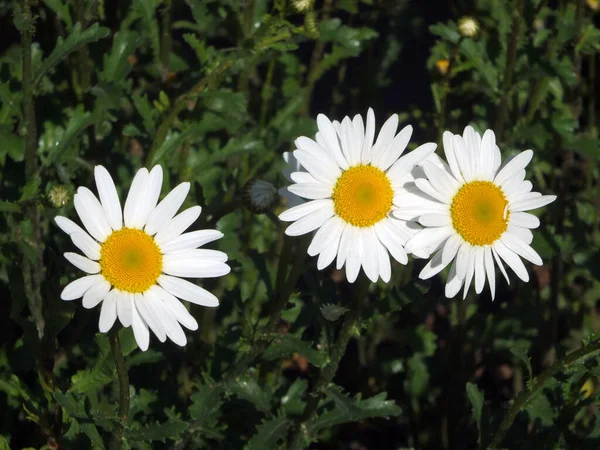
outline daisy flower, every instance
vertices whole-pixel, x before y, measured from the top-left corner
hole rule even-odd
[[[420,250],[435,254],[418,276],[422,279],[428,279],[441,271],[452,262],[445,290],[447,298],[454,297],[462,287],[465,298],[474,277],[476,294],[482,292],[487,277],[493,299],[495,295],[495,264],[499,267],[506,280],[510,283],[503,261],[512,269],[521,280],[528,282],[529,275],[520,257],[540,266],[543,261],[530,245],[533,238],[532,230],[540,225],[539,219],[526,211],[542,207],[555,200],[556,196],[532,192],[532,182],[525,180],[525,168],[534,156],[531,150],[525,150],[501,166],[501,156],[492,130],[487,130],[482,137],[471,127],[467,125],[462,136],[444,132],[443,143],[447,163],[434,155],[422,163],[425,178],[418,178],[402,200],[403,206],[394,212],[396,217],[406,220],[417,220],[425,228],[413,236],[405,245],[408,253]]]
[[[403,156],[412,133],[412,126],[406,126],[397,135],[398,115],[393,115],[387,120],[375,141],[375,119],[373,110],[369,108],[365,127],[361,115],[356,115],[353,120],[346,116],[342,122],[332,122],[322,113],[317,118],[318,132],[315,140],[300,136],[295,142],[296,149],[288,160],[296,171],[290,173],[290,179],[295,183],[287,188],[290,193],[308,200],[283,212],[279,217],[282,221],[295,222],[284,231],[289,236],[303,235],[317,230],[308,249],[308,255],[318,256],[317,266],[320,271],[337,258],[336,267],[340,270],[345,264],[347,280],[352,283],[356,280],[361,267],[369,279],[375,282],[380,276],[385,283],[391,279],[391,268],[389,255],[402,264],[406,264],[408,259],[403,244],[418,230],[414,225],[392,217],[391,213],[396,206],[397,195],[402,193],[406,183],[413,180],[412,171],[416,164],[422,161],[435,151],[436,144],[428,143]]]
[[[213,294],[198,286],[181,278],[202,278],[222,276],[230,272],[225,252],[197,248],[224,235],[217,230],[202,230],[184,233],[186,229],[197,220],[201,212],[201,206],[194,206],[175,216],[190,190],[190,183],[184,182],[177,186],[157,205],[163,180],[162,167],[156,166],[149,172],[144,168],[139,170],[133,180],[123,210],[112,178],[104,167],[96,165],[94,173],[100,200],[87,187],[79,187],[74,199],[75,209],[86,230],[67,218],[60,216],[55,217],[56,224],[66,233],[83,254],[65,253],[66,259],[79,269],[89,274],[67,284],[60,297],[68,301],[83,297],[82,303],[85,308],[93,308],[102,302],[99,323],[100,332],[107,332],[113,325],[117,317],[124,327],[132,326],[136,342],[143,351],[149,346],[149,328],[162,343],[168,338],[182,347],[188,342],[180,325],[195,331],[199,325],[177,298],[204,306],[215,307],[219,302]]]

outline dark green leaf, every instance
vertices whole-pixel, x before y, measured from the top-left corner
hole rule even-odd
[[[35,177],[28,181],[23,188],[22,194],[20,200],[21,201],[26,201],[34,198],[38,195],[40,188],[41,183],[41,179],[39,176],[35,176]]]
[[[532,420],[539,419],[543,427],[544,426],[550,426],[553,424],[555,413],[551,404],[547,397],[542,393],[538,394],[540,395],[536,395],[534,399],[530,401],[527,407],[527,411],[529,415]]]
[[[257,409],[264,412],[269,411],[271,407],[270,402],[270,395],[263,390],[261,388],[253,378],[240,378],[230,385],[230,390],[241,399],[246,400],[253,404]]]
[[[68,30],[72,28],[72,20],[69,8],[68,2],[65,3],[61,0],[43,0],[45,5],[52,9],[55,13],[66,25]]]
[[[80,424],[81,429],[87,436],[89,438],[94,449],[100,449],[104,450],[105,448],[104,443],[97,429],[96,425],[89,423]]]
[[[467,396],[471,404],[472,409],[471,409],[473,418],[476,421],[479,432],[479,437],[478,442],[480,442],[482,437],[481,426],[482,414],[484,402],[484,396],[475,384],[471,383],[467,383],[466,390]]]
[[[69,393],[63,393],[59,391],[54,393],[54,396],[57,401],[67,413],[74,417],[78,419],[86,419],[89,417],[85,411],[85,401],[84,397],[78,398],[73,394]]]
[[[290,386],[286,394],[281,398],[281,404],[284,411],[289,415],[297,415],[302,413],[306,404],[302,399],[303,394],[305,393],[308,386],[308,381],[305,379],[297,378]]]
[[[100,27],[97,23],[82,31],[81,23],[76,23],[71,32],[66,39],[58,38],[55,48],[37,71],[34,77],[34,87],[38,85],[41,80],[47,73],[51,69],[65,58],[69,54],[75,51],[82,46],[98,40],[108,36],[110,30],[105,27]]]
[[[264,422],[260,425],[258,425],[256,434],[250,439],[245,447],[245,450],[257,450],[276,449],[278,446],[278,442],[286,437],[288,430],[293,422],[288,419],[284,416],[280,416]]]
[[[285,357],[291,356],[293,353],[297,353],[302,356],[305,356],[309,362],[318,367],[324,365],[327,360],[327,358],[325,354],[312,348],[312,343],[301,340],[288,335],[286,335],[272,343],[265,351],[262,356],[266,360],[270,361]]]
[[[137,33],[125,30],[115,33],[113,40],[112,48],[109,53],[105,55],[103,69],[100,75],[100,79],[106,81],[111,81],[119,83],[124,81],[132,67],[129,57],[134,53],[140,41]]]
[[[55,143],[55,144],[50,150],[47,157],[43,161],[45,166],[49,166],[55,163],[59,162],[65,151],[72,146],[85,130],[90,126],[94,124],[95,118],[90,112],[84,112],[80,110],[76,110],[70,119],[63,134],[60,137]]]
[[[460,39],[460,33],[456,30],[455,26],[449,26],[445,24],[436,24],[430,26],[429,29],[430,32],[441,37],[454,44],[458,43]]]
[[[329,321],[336,321],[343,315],[351,309],[349,309],[338,305],[330,304],[326,304],[320,308],[320,310],[325,319]]]
[[[146,132],[153,136],[156,130],[155,121],[156,112],[149,101],[146,95],[142,96],[138,95],[134,95],[132,98],[135,107],[138,112],[142,118],[143,124]]]
[[[526,341],[517,341],[514,346],[510,349],[511,353],[524,363],[527,369],[530,381],[532,378],[532,369],[530,359],[527,355],[530,345],[530,343]]]
[[[165,422],[161,423],[148,424],[139,429],[126,430],[126,436],[129,441],[159,441],[164,442],[168,439],[176,440],[188,427],[188,424],[178,419],[171,418]]]
[[[6,153],[14,162],[19,162],[23,161],[24,153],[24,142],[23,138],[13,133],[10,126],[4,125],[0,125],[0,141],[2,144],[0,147],[0,163],[4,163]]]

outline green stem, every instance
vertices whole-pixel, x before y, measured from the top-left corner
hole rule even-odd
[[[265,127],[267,120],[267,115],[269,104],[269,102],[272,97],[272,90],[271,85],[274,72],[275,64],[275,59],[272,59],[269,63],[267,71],[266,79],[261,92],[261,100],[262,98],[260,113],[260,128],[262,131]]]
[[[512,29],[508,45],[507,58],[503,79],[503,89],[502,96],[496,111],[496,120],[495,129],[497,141],[501,141],[503,137],[505,122],[508,110],[508,101],[512,85],[512,79],[516,60],[520,29],[520,26],[524,10],[524,0],[517,0],[517,4],[512,23]]]
[[[124,435],[128,419],[130,404],[130,397],[129,380],[127,370],[127,366],[122,351],[119,336],[117,330],[112,330],[109,334],[109,339],[111,351],[114,360],[118,378],[119,386],[119,424],[117,430],[113,435],[110,447],[110,450],[120,450],[123,446]]]
[[[496,432],[488,449],[493,450],[497,449],[516,418],[517,414],[523,409],[548,380],[556,374],[565,370],[572,364],[583,358],[588,356],[600,350],[600,339],[590,343],[582,348],[567,355],[554,363],[533,379],[527,390],[521,392],[514,401],[511,406]]]
[[[352,331],[356,324],[360,316],[360,311],[362,303],[367,294],[370,283],[366,276],[361,274],[354,291],[354,300],[355,306],[353,310],[346,313],[336,341],[331,349],[329,362],[321,371],[313,388],[301,417],[292,435],[290,450],[304,450],[310,443],[311,437],[307,428],[307,424],[312,418],[318,406],[322,392],[332,381],[338,369],[339,364],[346,350],[346,348],[352,336]]]
[[[151,148],[146,159],[146,167],[152,166],[156,153],[163,143],[171,127],[178,116],[188,105],[188,101],[193,100],[208,87],[219,80],[222,75],[234,64],[235,60],[228,59],[217,67],[203,78],[186,93],[177,99],[165,118],[158,128]]]
[[[165,0],[162,12],[162,25],[160,45],[160,70],[164,81],[167,78],[169,70],[169,64],[172,42],[171,32],[172,16],[172,0]]]

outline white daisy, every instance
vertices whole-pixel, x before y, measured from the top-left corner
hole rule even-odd
[[[524,281],[528,281],[529,275],[519,256],[537,265],[542,265],[541,257],[530,247],[533,237],[531,230],[539,227],[539,219],[526,211],[542,207],[555,200],[556,196],[532,192],[532,182],[525,180],[525,168],[532,159],[533,153],[530,149],[522,152],[501,166],[501,157],[493,131],[487,129],[482,138],[472,127],[467,126],[462,137],[446,131],[443,136],[444,150],[448,164],[434,155],[422,164],[425,178],[416,179],[415,183],[401,200],[403,206],[394,212],[396,217],[406,220],[417,220],[426,228],[413,236],[405,245],[408,253],[420,250],[436,253],[418,276],[422,279],[427,279],[438,273],[453,261],[445,289],[446,296],[451,299],[464,285],[463,298],[467,293],[474,276],[476,293],[482,292],[487,277],[493,299],[495,295],[495,261],[506,279],[510,282],[503,265],[502,260]]]
[[[74,199],[75,208],[87,232],[71,220],[57,215],[55,221],[85,256],[74,253],[64,253],[67,260],[88,274],[68,284],[61,293],[62,300],[73,300],[83,297],[83,307],[90,309],[102,302],[99,324],[100,332],[107,332],[113,325],[117,317],[124,327],[132,326],[137,343],[143,351],[149,346],[149,327],[162,343],[168,338],[182,347],[188,342],[180,324],[192,331],[198,328],[197,322],[177,298],[204,306],[215,307],[219,302],[213,294],[198,286],[179,277],[192,278],[218,277],[230,273],[226,254],[218,251],[197,248],[207,243],[221,238],[224,234],[215,230],[202,230],[183,233],[201,214],[201,206],[195,206],[175,215],[183,203],[190,189],[190,182],[181,183],[157,205],[162,185],[163,174],[161,166],[156,166],[149,172],[144,168],[138,171],[132,183],[122,212],[115,184],[107,170],[101,166],[96,166],[94,173],[100,200],[86,187],[79,187]]]
[[[406,264],[408,259],[403,246],[419,227],[389,215],[396,206],[397,195],[402,193],[406,183],[413,180],[412,171],[415,165],[423,160],[435,151],[436,144],[428,143],[401,157],[412,135],[412,126],[407,126],[396,135],[398,124],[398,115],[391,116],[383,126],[375,142],[375,120],[373,110],[369,109],[365,127],[361,115],[356,115],[353,120],[346,116],[342,122],[332,122],[322,113],[317,118],[318,132],[316,136],[316,142],[306,137],[299,137],[295,142],[297,149],[292,153],[295,160],[287,159],[293,164],[301,164],[300,170],[291,173],[289,178],[296,183],[288,187],[288,191],[309,201],[288,209],[279,216],[282,221],[295,222],[285,230],[288,236],[304,235],[318,229],[307,251],[310,256],[319,255],[317,265],[319,270],[325,268],[337,257],[336,265],[339,270],[346,264],[346,275],[349,282],[355,282],[361,267],[370,280],[374,282],[380,277],[386,282],[390,281],[391,273],[389,254],[400,263]]]

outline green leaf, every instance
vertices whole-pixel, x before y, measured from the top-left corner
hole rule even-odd
[[[0,163],[4,163],[6,154],[14,161],[19,162],[23,161],[24,155],[24,139],[12,132],[11,127],[7,125],[0,125]]]
[[[79,109],[74,111],[72,118],[71,116],[65,130],[56,142],[54,146],[50,149],[47,157],[43,159],[43,163],[46,167],[58,162],[59,162],[65,151],[69,148],[74,145],[76,141],[88,127],[93,125],[95,121],[95,117],[89,112],[84,112]]]
[[[155,121],[155,116],[156,112],[149,101],[146,95],[142,96],[138,95],[134,95],[132,98],[135,107],[138,112],[142,118],[143,124],[146,132],[153,136],[156,130]]]
[[[74,394],[57,391],[54,394],[54,396],[57,401],[67,413],[74,417],[78,419],[86,419],[89,417],[85,411],[84,397],[78,399]]]
[[[111,81],[119,83],[124,81],[132,68],[129,58],[135,51],[140,42],[139,35],[131,31],[123,30],[114,34],[112,47],[109,53],[104,56],[103,70],[100,74],[100,79],[106,81]]]
[[[530,381],[532,378],[532,369],[530,359],[527,355],[530,345],[529,341],[517,341],[514,346],[510,349],[511,353],[523,362],[528,371],[529,379]]]
[[[15,213],[21,212],[21,208],[18,204],[6,201],[0,201],[0,212],[17,212]]]
[[[104,450],[105,448],[104,443],[97,429],[96,425],[89,423],[84,423],[79,425],[81,429],[87,436],[89,438],[94,449],[99,449]]]
[[[230,385],[230,390],[241,399],[246,400],[253,404],[259,411],[268,412],[271,408],[270,395],[263,390],[262,389],[253,378],[246,377],[248,378],[241,378]]]
[[[386,399],[387,394],[383,392],[375,396],[365,400],[357,399],[355,400],[346,398],[342,401],[343,394],[330,389],[328,391],[328,399],[333,400],[336,406],[333,409],[329,410],[312,420],[309,424],[310,434],[314,434],[323,429],[329,428],[335,425],[350,422],[361,421],[366,419],[379,417],[384,418],[401,415],[402,411],[394,402]],[[332,392],[336,392],[335,396],[332,397]]]
[[[302,400],[302,395],[306,392],[308,385],[307,379],[297,378],[290,386],[286,394],[281,399],[281,406],[287,415],[298,415],[302,413],[305,407],[306,402]]]
[[[467,383],[466,387],[466,391],[467,395],[472,407],[472,415],[476,422],[479,431],[479,435],[478,442],[481,442],[482,436],[481,426],[482,414],[484,402],[484,396],[475,384],[471,383]]]
[[[526,409],[529,415],[532,420],[539,419],[542,425],[546,427],[552,425],[554,421],[555,414],[554,409],[551,404],[548,398],[543,394],[536,395],[534,399],[530,401]]]
[[[257,433],[250,439],[245,447],[245,450],[257,450],[274,449],[278,448],[278,443],[286,437],[287,433],[293,422],[284,416],[280,416],[266,421],[257,426]]]
[[[313,348],[312,347],[312,343],[298,339],[291,336],[287,335],[275,341],[264,351],[262,356],[265,360],[270,361],[290,356],[294,353],[297,353],[302,356],[305,356],[309,362],[318,367],[323,366],[327,360],[327,356]]]
[[[45,5],[54,11],[57,16],[66,24],[68,31],[72,26],[72,20],[70,12],[68,3],[65,3],[61,0],[43,0]]]
[[[343,315],[351,309],[349,309],[338,305],[332,304],[326,304],[320,308],[320,310],[325,319],[329,321],[336,321]]]
[[[107,27],[100,27],[97,23],[82,31],[80,23],[76,23],[70,34],[63,40],[60,36],[58,39],[54,49],[49,56],[45,59],[40,68],[36,71],[33,82],[34,88],[38,85],[42,78],[55,66],[59,63],[71,53],[83,46],[90,43],[106,37],[110,31]]]
[[[600,49],[600,30],[596,28],[593,24],[588,24],[585,28],[579,40],[576,45],[576,50],[584,54],[592,54],[596,52]]]
[[[40,188],[41,183],[41,179],[39,175],[35,175],[32,179],[27,182],[23,188],[21,196],[20,201],[26,201],[34,198],[38,195]]]
[[[600,140],[594,137],[582,135],[580,135],[572,139],[568,144],[569,148],[571,148],[577,153],[586,158],[592,158],[590,159],[600,160]]]
[[[9,443],[9,442],[4,436],[0,435],[0,450],[11,450]]]
[[[164,442],[168,439],[176,440],[188,427],[187,423],[175,418],[171,418],[166,421],[167,422],[150,424],[138,429],[131,429],[126,431],[126,436],[128,440],[133,442],[138,441],[159,441]]]
[[[439,36],[454,44],[458,43],[460,39],[460,35],[456,28],[445,24],[438,23],[429,27],[429,31],[434,34]]]

